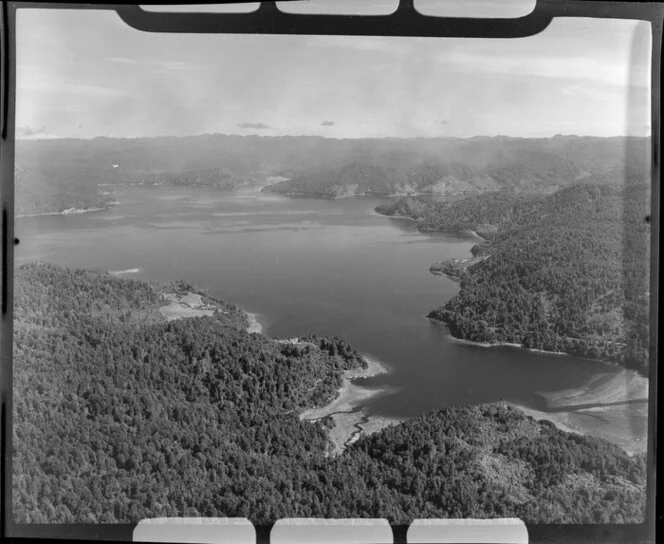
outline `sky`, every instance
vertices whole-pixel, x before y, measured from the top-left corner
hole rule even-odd
[[[650,134],[650,25],[646,22],[581,18],[559,18],[537,36],[516,39],[408,38],[383,37],[156,34],[130,29],[113,11],[28,9],[17,11],[17,138],[178,136],[210,133],[280,135],[314,135],[336,138],[391,137],[462,137],[504,135],[528,137],[546,137],[561,134],[608,136]],[[484,7],[486,16],[516,16],[532,10],[532,0],[503,0],[504,13],[490,0],[464,2]],[[396,0],[374,0],[362,4],[369,13],[392,12]],[[464,15],[460,2],[450,2],[450,11],[443,13],[430,1],[420,10],[429,14]]]

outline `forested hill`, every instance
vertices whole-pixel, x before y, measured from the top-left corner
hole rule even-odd
[[[649,160],[649,140],[644,138],[600,138],[565,136],[535,139],[501,137],[460,139],[419,139],[391,142],[369,147],[362,146],[352,155],[331,165],[322,163],[306,170],[299,170],[292,173],[289,180],[265,187],[264,191],[334,198],[356,195],[435,194],[453,195],[472,194],[503,190],[524,193],[548,194],[584,178],[624,176],[625,171],[636,177],[647,175]]]
[[[424,203],[410,199],[380,210],[384,213],[406,215],[421,219],[420,230],[474,230],[489,240],[473,248],[473,253],[487,258],[470,261],[466,269],[459,263],[446,263],[462,281],[459,294],[441,307],[431,312],[430,317],[447,322],[454,336],[486,343],[518,343],[526,347],[573,354],[616,362],[647,373],[649,304],[650,226],[646,219],[650,212],[650,192],[647,183],[635,183],[624,189],[614,184],[595,185],[586,183],[574,185],[545,197],[527,197],[508,193],[486,194],[450,203]],[[446,262],[438,266],[444,271]]]
[[[422,232],[435,231],[462,232],[472,230],[484,238],[492,238],[500,228],[512,224],[515,212],[520,204],[539,200],[538,195],[523,195],[509,191],[496,191],[481,194],[459,200],[447,201],[443,202],[420,199],[416,197],[403,197],[393,204],[387,204],[376,207],[377,212],[387,216],[406,217],[419,221],[417,228]]]
[[[650,140],[646,138],[602,138],[565,136],[543,139],[497,137],[493,138],[333,139],[309,136],[289,137],[264,137],[213,134],[197,136],[128,139],[98,138],[90,140],[18,140],[16,144],[16,214],[60,212],[69,208],[92,208],[108,206],[113,198],[106,184],[185,185],[227,189],[243,185],[262,185],[270,177],[291,178],[268,186],[263,190],[284,193],[302,193],[314,196],[334,197],[368,193],[382,195],[397,193],[469,194],[504,189],[526,192],[547,193],[581,178],[618,175],[626,170],[638,173],[647,168]]]
[[[340,372],[363,363],[358,353],[342,340],[307,337],[307,345],[284,344],[247,331],[231,305],[217,301],[221,310],[214,315],[165,322],[158,310],[164,292],[192,287],[181,284],[163,287],[89,271],[63,269],[45,264],[29,264],[16,270],[13,442],[13,499],[15,521],[56,523],[137,522],[140,518],[166,516],[247,517],[256,523],[268,523],[282,517],[384,517],[401,524],[420,517],[519,517],[530,523],[642,522],[645,502],[645,456],[632,457],[607,442],[561,432],[547,422],[537,422],[506,405],[446,408],[358,440],[338,457],[328,457],[325,424],[300,421],[298,410],[328,400],[338,385]]]

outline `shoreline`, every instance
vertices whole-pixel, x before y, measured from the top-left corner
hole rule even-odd
[[[423,221],[420,219],[416,219],[409,216],[394,214],[396,215],[386,215],[381,213],[374,210],[375,214],[381,217],[385,217],[389,219],[406,220],[416,223],[420,223]]]
[[[260,323],[259,319],[259,315],[256,313],[250,312],[243,308],[241,309],[247,317],[249,324],[246,330],[249,334],[256,333],[260,334],[264,334],[265,327]]]
[[[463,232],[469,233],[475,237],[476,238],[484,242],[489,240],[476,233],[478,232],[477,231],[472,229],[467,229]]]
[[[420,233],[425,234],[437,233],[444,234],[469,235],[476,239],[480,240],[482,242],[487,242],[488,240],[477,233],[477,231],[473,229],[449,230],[419,230]],[[405,215],[399,214],[387,214],[379,212],[374,207],[373,211],[376,215],[390,219],[405,219],[417,223],[424,223],[425,219],[424,218],[418,219]],[[478,258],[475,256],[471,254],[471,258]],[[437,195],[428,195],[432,197]]]
[[[518,401],[510,403],[537,420],[545,420],[551,422],[560,430],[584,436],[603,439],[621,448],[631,455],[646,452],[648,440],[649,380],[633,370],[607,368],[605,372],[598,373],[579,387],[553,392],[535,392],[544,406],[535,408]]]
[[[555,425],[558,430],[583,436],[603,439],[622,449],[630,455],[641,454],[647,451],[648,434],[647,429],[647,400],[639,412],[624,406],[594,406],[578,410],[572,409],[565,411],[549,412],[532,408],[517,402],[507,402],[538,421],[545,420]]]
[[[379,431],[386,427],[406,420],[406,418],[393,418],[371,414],[366,407],[366,401],[396,391],[393,387],[370,388],[354,383],[355,381],[371,378],[391,371],[388,365],[371,356],[361,354],[367,364],[367,368],[358,368],[344,371],[342,375],[342,384],[337,390],[337,396],[325,405],[304,410],[299,415],[300,421],[316,422],[329,417],[333,420],[333,427],[326,431],[331,444],[331,450],[326,452],[326,456],[342,454],[345,448],[358,440],[363,434],[368,435]],[[242,309],[249,321],[248,333],[256,333],[265,335],[265,328],[260,321],[259,314]],[[281,343],[300,343],[300,338],[270,338]]]
[[[372,377],[390,372],[389,368],[383,363],[367,355],[362,355],[368,365],[366,369],[352,369],[344,372],[341,386],[338,390],[338,395],[329,403],[321,407],[311,408],[304,411],[299,415],[301,421],[315,422],[328,417],[332,418],[334,426],[327,431],[328,437],[332,443],[330,454],[334,456],[342,453],[346,447],[358,440],[361,436],[374,433],[388,426],[406,420],[402,418],[391,418],[371,414],[363,404],[368,400],[390,393],[395,389],[389,387],[375,388],[369,388],[353,383],[354,380]]]
[[[266,191],[285,196],[304,196],[314,198],[318,198],[330,200],[337,200],[356,197],[394,198],[397,197],[416,197],[420,196],[437,197],[447,197],[454,198],[464,196],[468,197],[477,194],[473,192],[465,193],[447,193],[425,192],[391,193],[387,194],[377,193],[359,193],[339,195],[339,196],[301,192],[294,192]],[[280,182],[268,183],[266,186],[279,184]]]
[[[582,356],[560,351],[549,351],[537,348],[529,348],[525,347],[521,344],[508,342],[498,342],[494,343],[480,342],[457,337],[452,334],[447,323],[438,319],[431,317],[426,318],[433,324],[439,326],[445,326],[447,337],[455,342],[482,348],[490,348],[509,347],[535,353],[550,355],[572,357],[581,360],[595,363],[599,363],[615,369],[628,369],[614,362],[601,359],[596,359]],[[644,376],[645,380],[649,378]],[[636,370],[633,371],[638,373]]]
[[[397,214],[389,214],[383,213],[379,211],[375,208],[373,208],[373,211],[376,215],[390,219],[406,219],[414,222],[419,223],[423,222],[423,219],[416,219],[412,217],[407,215]]]
[[[72,215],[80,215],[88,213],[104,211],[108,210],[111,206],[116,206],[120,203],[116,201],[113,203],[103,207],[93,208],[69,208],[59,212],[45,212],[29,214],[25,214],[15,215],[16,219],[24,218],[61,215],[65,216]]]
[[[648,436],[648,396],[649,378],[641,375],[637,371],[628,369],[611,362],[575,356],[562,352],[548,352],[512,343],[486,344],[454,337],[445,323],[429,318],[432,323],[447,328],[447,337],[455,342],[484,348],[509,347],[551,355],[573,357],[589,362],[602,364],[607,369],[586,383],[575,388],[553,392],[535,392],[546,406],[543,410],[518,402],[506,401],[536,420],[546,420],[555,425],[559,430],[585,436],[603,439],[621,448],[631,455],[646,452]]]
[[[119,270],[115,271],[109,270],[108,273],[114,276],[120,276],[130,274],[137,274],[143,271],[141,267],[137,267],[135,268],[127,269],[123,270]]]
[[[158,308],[159,313],[168,321],[198,317],[210,317],[214,315],[215,311],[219,311],[223,313],[228,313],[220,308],[217,304],[207,304],[203,302],[200,294],[189,292],[184,295],[178,295],[170,293],[163,293],[162,300],[167,303]],[[259,314],[248,311],[241,307],[237,307],[245,314],[248,323],[244,330],[250,334],[255,333],[264,334],[265,326],[259,321]],[[122,276],[128,274],[134,274],[142,272],[141,267],[119,271],[107,271],[114,276]]]
[[[646,452],[648,441],[649,377],[609,361],[580,356],[560,351],[549,351],[537,348],[528,348],[519,343],[507,342],[488,343],[459,338],[453,335],[447,322],[429,317],[429,321],[437,326],[444,326],[447,338],[457,343],[486,348],[508,347],[548,355],[573,357],[580,360],[600,364],[606,367],[606,372],[599,374],[587,383],[572,389],[550,393],[536,393],[546,405],[546,409],[537,409],[518,402],[507,402],[537,420],[546,420],[562,431],[579,435],[603,439],[621,448],[630,455],[640,454]],[[474,230],[468,229],[467,232],[483,240]],[[443,273],[448,279],[457,279]]]
[[[395,391],[395,387],[386,387],[372,388],[359,385],[355,381],[371,378],[391,371],[389,366],[373,357],[362,354],[363,359],[367,362],[367,368],[358,368],[344,371],[342,375],[342,384],[337,390],[337,396],[328,403],[322,406],[306,409],[299,414],[300,421],[317,422],[330,416],[334,426],[326,431],[331,444],[331,449],[325,456],[342,454],[346,447],[358,440],[364,434],[372,434],[381,430],[386,427],[406,420],[406,418],[393,418],[371,414],[366,407],[366,401]],[[249,334],[254,333],[265,335],[265,327],[260,321],[259,314],[242,309],[249,321],[249,325],[246,330]],[[276,342],[297,344],[301,341],[297,338],[270,338]]]

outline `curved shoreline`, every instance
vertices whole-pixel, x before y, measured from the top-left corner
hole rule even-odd
[[[601,359],[597,359],[560,351],[549,351],[537,348],[527,348],[521,344],[508,342],[498,342],[492,343],[475,341],[454,336],[451,331],[447,322],[431,317],[426,317],[431,323],[446,328],[447,337],[457,343],[469,345],[477,347],[488,348],[510,347],[535,353],[539,353],[549,355],[573,357],[580,360],[603,364],[616,369],[626,368],[614,362]],[[645,380],[649,378],[644,376]]]
[[[390,372],[389,366],[375,358],[362,353],[363,358],[367,364],[367,368],[358,368],[345,371],[342,376],[342,383],[337,392],[337,396],[324,406],[306,409],[299,414],[299,420],[304,421],[315,422],[330,417],[335,425],[327,431],[332,446],[327,455],[337,455],[342,453],[346,447],[358,440],[362,434],[372,434],[390,425],[405,421],[405,418],[392,418],[371,414],[366,406],[366,401],[392,392],[396,389],[392,387],[372,388],[358,385],[355,381],[369,378]],[[248,333],[256,333],[265,335],[265,327],[260,321],[259,314],[242,309],[249,321]],[[298,342],[298,338],[284,339],[272,338],[281,343]]]
[[[593,377],[580,387],[553,392],[542,392],[536,393],[545,405],[540,409],[518,403],[512,403],[528,415],[540,420],[548,420],[564,431],[604,439],[619,446],[630,454],[646,452],[648,437],[649,380],[635,371],[622,368],[617,371],[608,370]]]
[[[607,367],[607,372],[599,375],[589,382],[573,389],[551,393],[539,394],[549,409],[540,410],[517,402],[509,403],[535,419],[549,421],[562,431],[604,439],[620,447],[631,455],[646,452],[648,440],[648,384],[649,378],[634,370],[627,369],[613,362],[590,358],[559,351],[549,351],[536,348],[528,348],[519,343],[509,342],[484,343],[457,337],[453,335],[447,322],[429,317],[429,322],[445,327],[448,338],[458,343],[485,348],[509,347],[541,354],[572,357],[585,361],[602,364]],[[484,241],[475,231],[468,229],[467,232]],[[448,274],[442,274],[453,280]]]
[[[45,212],[26,214],[17,214],[14,216],[16,219],[47,216],[56,216],[60,215],[64,216],[75,215],[79,215],[96,212],[106,211],[112,207],[118,206],[120,203],[117,201],[113,201],[100,207],[90,208],[79,208],[73,207],[57,212]]]
[[[391,198],[400,197],[416,197],[420,196],[429,197],[446,197],[450,198],[465,197],[469,197],[478,194],[473,192],[450,193],[428,192],[391,193],[387,194],[370,192],[335,195],[306,192],[292,191],[285,192],[277,191],[263,191],[288,196],[301,196],[331,200],[336,200],[357,197]],[[281,182],[267,183],[264,187],[275,185]],[[285,181],[291,180],[289,178]]]
[[[247,317],[249,324],[247,328],[247,332],[251,334],[252,333],[264,334],[265,327],[259,320],[259,315],[256,313],[250,312],[244,309],[241,309]]]
[[[431,323],[447,328],[447,337],[455,342],[485,348],[510,347],[528,351],[560,356],[575,357],[584,361],[606,365],[606,372],[598,374],[588,382],[578,387],[554,392],[536,393],[547,406],[543,409],[538,409],[520,402],[507,402],[537,420],[545,420],[551,422],[560,430],[581,435],[604,439],[620,447],[631,455],[642,453],[646,451],[648,439],[648,378],[640,375],[637,371],[624,368],[610,362],[576,356],[561,352],[548,352],[512,343],[488,344],[457,338],[452,335],[446,323],[430,318]]]
[[[314,422],[329,417],[333,420],[334,425],[328,432],[328,436],[332,444],[330,455],[336,455],[341,454],[347,446],[359,439],[362,434],[371,434],[393,424],[401,422],[403,418],[389,418],[371,414],[365,406],[365,401],[390,393],[395,389],[389,387],[375,388],[369,388],[355,384],[354,380],[376,376],[382,374],[389,373],[389,368],[379,361],[369,356],[362,355],[369,366],[365,369],[355,369],[344,372],[341,386],[338,391],[338,396],[325,406],[305,410],[299,415],[300,420]]]
[[[137,268],[132,268],[130,269],[113,271],[109,270],[108,273],[115,276],[120,276],[128,274],[136,274],[141,272],[143,270],[139,267],[135,267]]]

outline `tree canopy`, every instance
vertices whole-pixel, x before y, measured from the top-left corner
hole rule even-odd
[[[454,407],[427,414],[358,440],[341,455],[329,458],[325,424],[302,421],[297,415],[305,408],[326,403],[336,395],[343,371],[366,364],[359,353],[341,339],[306,336],[306,343],[293,345],[246,332],[246,322],[231,312],[167,322],[157,310],[165,287],[91,271],[66,269],[42,263],[21,266],[16,270],[13,430],[13,500],[15,521],[30,523],[99,523],[132,522],[154,516],[213,516],[246,517],[259,525],[284,517],[385,517],[400,524],[421,517],[517,516],[530,523],[640,522],[644,516],[646,456],[631,456],[605,441],[562,432],[549,423],[536,421],[506,404]],[[226,312],[234,306],[217,301]]]

